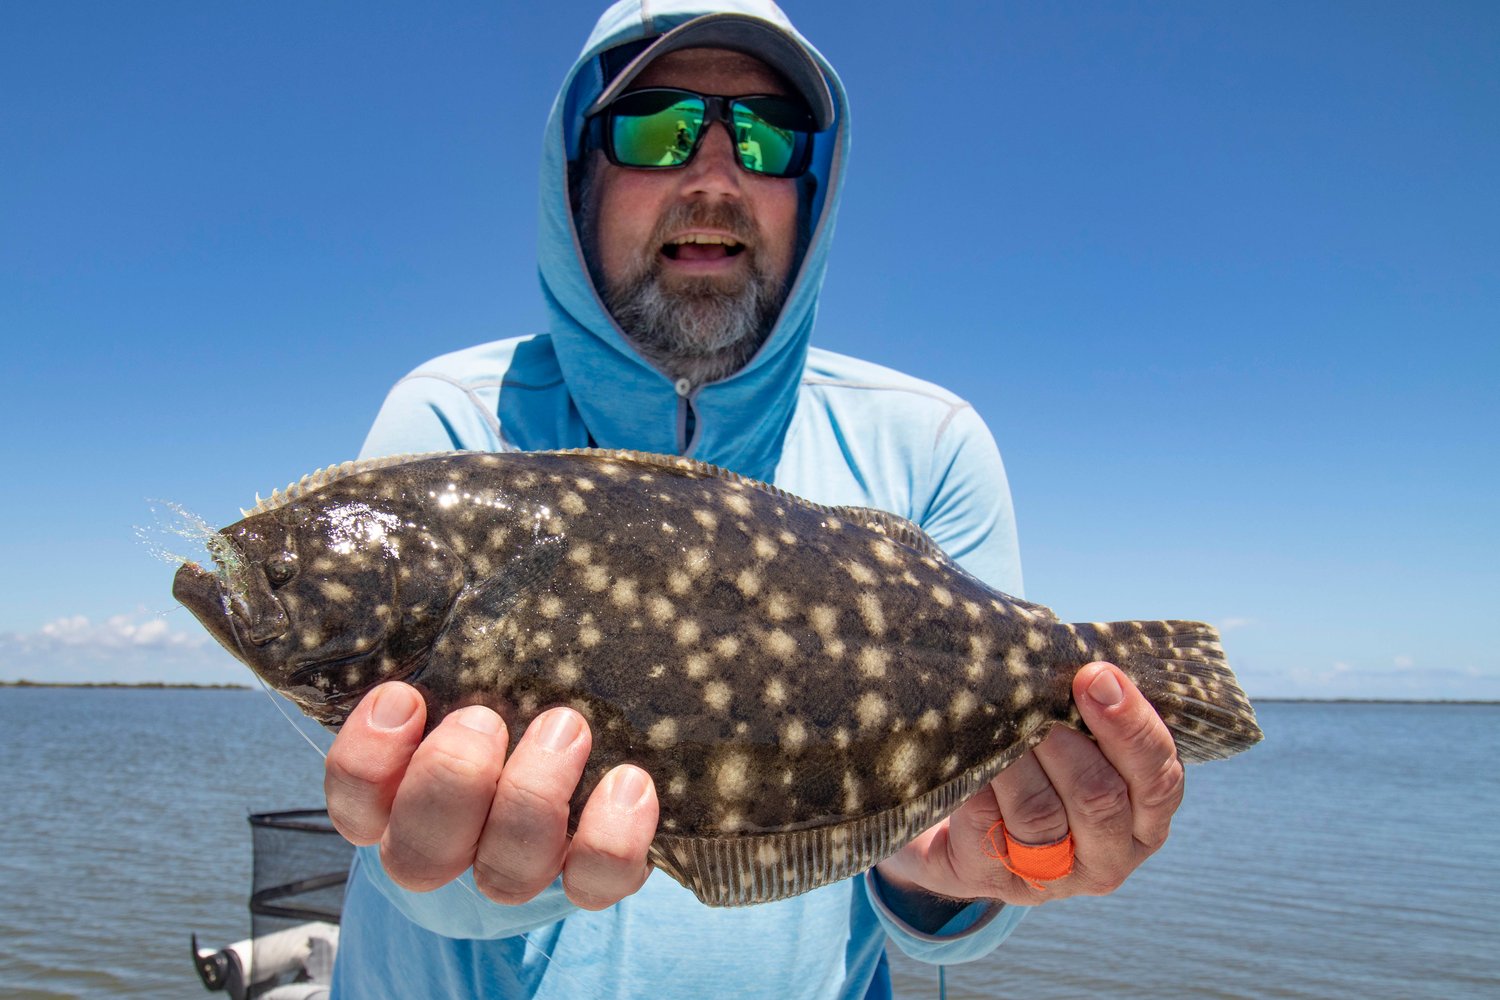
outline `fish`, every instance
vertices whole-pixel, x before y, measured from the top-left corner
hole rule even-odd
[[[1076,669],[1096,659],[1116,663],[1168,724],[1183,762],[1223,759],[1254,745],[1263,736],[1212,626],[1194,621],[1062,622],[1049,608],[999,592],[965,571],[913,522],[879,509],[815,504],[776,487],[689,458],[612,450],[452,452],[362,460],[323,469],[261,501],[212,538],[213,570],[187,561],[174,574],[173,592],[221,645],[309,716],[335,732],[363,695],[382,681],[405,680],[424,695],[429,729],[461,706],[486,705],[504,717],[513,746],[529,722],[551,706],[572,706],[593,732],[592,752],[571,803],[570,833],[588,795],[606,772],[624,761],[643,767],[656,783],[661,810],[649,861],[712,906],[742,906],[783,899],[859,874],[936,824],[1060,724],[1086,732],[1070,689]]]

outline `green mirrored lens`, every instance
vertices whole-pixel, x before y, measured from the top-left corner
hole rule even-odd
[[[742,165],[749,171],[783,176],[799,151],[800,132],[773,124],[751,107],[749,102],[734,102],[733,111],[737,148]]]
[[[629,103],[623,101],[614,108],[612,142],[616,158],[623,163],[634,166],[679,166],[689,159],[703,124],[704,105],[701,100],[689,97],[663,101],[658,94]]]

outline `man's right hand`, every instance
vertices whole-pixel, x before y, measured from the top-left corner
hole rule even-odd
[[[646,854],[658,824],[658,800],[650,775],[631,764],[611,769],[588,798],[574,836],[567,836],[569,803],[590,752],[592,736],[584,719],[570,708],[553,708],[534,719],[507,760],[508,730],[498,714],[480,705],[453,711],[423,740],[426,706],[417,690],[401,682],[388,682],[365,696],[344,724],[326,758],[325,791],[330,816],[336,829],[355,845],[379,844],[384,869],[397,884],[412,891],[429,891],[450,882],[472,866],[476,885],[489,899],[515,905],[532,899],[560,874],[568,898],[583,909],[600,910],[639,890],[650,871]]]

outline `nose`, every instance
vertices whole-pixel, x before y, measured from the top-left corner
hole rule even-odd
[[[728,126],[721,122],[713,122],[701,139],[699,147],[686,169],[685,181],[690,193],[730,197],[739,196],[743,171],[738,162],[738,156]]]

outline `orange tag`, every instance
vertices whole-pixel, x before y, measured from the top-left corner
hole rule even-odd
[[[1073,871],[1075,855],[1074,843],[1071,831],[1061,839],[1053,843],[1042,845],[1027,845],[1012,839],[1002,820],[996,822],[987,833],[990,849],[985,850],[986,855],[1000,861],[1005,868],[1023,880],[1035,891],[1044,891],[1045,887],[1042,883],[1064,877]],[[1005,850],[1001,849],[995,838],[996,829],[1003,835]]]

